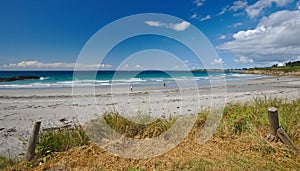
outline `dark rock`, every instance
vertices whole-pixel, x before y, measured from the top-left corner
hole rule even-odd
[[[63,118],[58,121],[62,122],[66,122],[68,120],[65,118]]]
[[[26,76],[12,77],[4,78],[0,78],[0,82],[8,82],[20,80],[36,79],[40,79],[40,77],[38,76],[32,76],[28,75],[30,76]]]

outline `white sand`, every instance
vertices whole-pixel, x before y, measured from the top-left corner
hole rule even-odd
[[[136,89],[131,92],[127,89],[118,88],[114,89],[96,89],[94,94],[83,88],[75,92],[75,96],[72,95],[72,90],[64,88],[58,89],[34,89],[12,90],[0,90],[0,106],[1,110],[0,117],[0,155],[8,155],[16,157],[23,153],[26,147],[33,123],[36,121],[42,121],[42,128],[47,128],[57,126],[62,126],[64,123],[58,120],[65,118],[70,124],[76,120],[82,123],[96,116],[96,114],[113,111],[117,111],[121,114],[132,115],[136,115],[137,113],[146,114],[156,117],[163,115],[178,115],[195,114],[203,108],[212,107],[216,107],[216,103],[211,104],[213,99],[224,101],[225,93],[227,93],[226,103],[233,102],[241,102],[250,101],[257,97],[261,98],[266,97],[276,97],[285,98],[289,101],[299,98],[300,88],[300,78],[291,78],[281,77],[279,78],[271,78],[227,83],[226,92],[220,86],[212,97],[210,87],[188,88],[181,89],[165,87],[158,88],[156,87],[144,87]]]

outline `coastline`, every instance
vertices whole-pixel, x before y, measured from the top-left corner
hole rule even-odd
[[[42,128],[57,127],[65,125],[63,124],[79,121],[86,121],[94,117],[97,112],[108,112],[116,110],[121,113],[131,114],[138,111],[142,113],[146,113],[151,112],[156,118],[165,113],[174,115],[179,114],[184,114],[184,112],[196,112],[202,109],[210,106],[211,102],[210,86],[202,86],[198,88],[184,88],[179,90],[173,87],[141,87],[131,92],[127,89],[117,88],[112,91],[109,89],[95,89],[96,96],[83,88],[78,90],[79,94],[72,96],[72,88],[66,88],[46,89],[6,90],[0,89],[0,106],[2,109],[0,119],[0,155],[18,156],[23,153],[26,146],[33,123],[38,120],[42,121]],[[255,97],[260,98],[271,97],[284,98],[288,101],[292,101],[300,96],[296,92],[300,92],[300,78],[288,77],[271,77],[240,82],[227,82],[226,91],[227,95],[226,99],[226,103],[236,103],[251,102]],[[222,98],[224,92],[217,92],[216,97]],[[200,106],[195,106],[193,101],[200,100]],[[195,96],[194,91],[199,91],[199,100]],[[186,99],[180,100],[182,94]],[[92,105],[96,101],[98,105]],[[149,111],[149,105],[153,107]],[[66,121],[61,122],[62,118]]]

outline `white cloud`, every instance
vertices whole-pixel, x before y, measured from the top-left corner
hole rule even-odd
[[[209,15],[206,16],[200,19],[200,21],[203,21],[211,19],[211,16]]]
[[[228,37],[225,35],[218,35],[218,39],[221,40],[226,39]]]
[[[53,63],[44,63],[37,61],[20,61],[22,62],[11,64],[7,64],[0,66],[0,69],[5,70],[10,70],[14,69],[19,70],[17,69],[24,70],[63,70],[74,69],[75,65],[79,69],[93,70],[98,69],[110,69],[114,66],[106,64],[82,64],[76,63],[78,64],[72,63],[65,63],[61,62]]]
[[[225,14],[228,10],[229,8],[229,6],[225,6],[218,14],[218,16],[221,15]]]
[[[250,18],[254,18],[258,16],[262,13],[265,8],[271,7],[273,3],[277,4],[275,5],[281,7],[285,6],[289,3],[293,2],[293,0],[258,0],[256,3],[247,7],[246,10],[247,13]]]
[[[163,24],[157,21],[146,21],[145,23],[150,26],[156,27],[160,27],[164,25]]]
[[[204,3],[202,2],[197,2],[197,4],[195,4],[199,7],[204,5]]]
[[[240,11],[245,9],[245,10],[247,14],[250,18],[254,18],[262,14],[264,9],[270,7],[274,4],[278,7],[282,7],[287,5],[292,2],[294,1],[292,0],[259,0],[255,3],[251,5],[248,5],[248,2],[245,0],[236,0],[238,1],[234,1],[232,6],[225,6],[222,10],[218,15],[222,15],[229,11],[234,12]],[[239,16],[244,14],[244,12],[240,13],[233,14],[234,17]]]
[[[247,7],[247,1],[243,1],[237,0],[239,1],[234,1],[232,6],[225,6],[218,14],[218,15],[222,15],[229,11],[234,12],[244,9]]]
[[[234,13],[233,16],[234,17],[244,16],[245,14],[245,12],[240,12],[238,13]]]
[[[247,64],[248,63],[253,63],[254,61],[255,60],[242,56],[238,59],[234,59],[234,62],[239,63]]]
[[[138,64],[134,66],[136,67],[134,68],[139,69],[141,69],[144,68],[140,65]]]
[[[219,59],[214,59],[211,63],[212,65],[223,64],[224,62],[222,58],[217,58]]]
[[[234,26],[232,27],[236,28],[243,25],[243,23],[239,22],[232,25]]]
[[[233,12],[246,8],[247,6],[247,1],[236,1],[234,3],[233,1],[233,6],[232,6],[228,9],[231,11],[235,11]]]
[[[189,27],[190,25],[190,23],[185,21],[183,21],[183,22],[175,24],[170,24],[170,28],[171,28],[177,31],[183,31]]]
[[[256,62],[279,61],[291,60],[296,58],[300,56],[300,41],[299,37],[300,33],[300,10],[290,11],[285,10],[283,11],[279,11],[272,14],[268,17],[263,17],[258,24],[255,29],[248,30],[236,32],[233,36],[234,40],[225,43],[217,47],[218,49],[230,52],[237,56],[244,56],[252,59]]]
[[[127,64],[122,64],[118,66],[117,70],[126,70],[130,71],[135,70],[141,70],[145,69],[142,65],[138,64],[132,64],[134,63],[129,64],[125,63]]]
[[[200,21],[204,21],[212,18],[210,17],[212,16],[208,15],[206,16],[201,18],[201,16],[200,16],[196,13],[192,15],[191,18],[192,19],[198,19]]]
[[[199,7],[203,6],[206,0],[196,0],[192,2],[197,6],[198,7]]]
[[[198,18],[198,17],[197,13],[195,13],[189,18],[193,19]]]
[[[187,29],[190,25],[190,23],[185,21],[183,21],[180,23],[164,23],[157,21],[145,21],[145,22],[148,26],[155,27],[163,27],[172,29],[176,31],[183,31]]]

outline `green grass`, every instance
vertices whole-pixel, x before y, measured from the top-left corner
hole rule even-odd
[[[221,131],[221,134],[229,134],[227,133],[238,135],[245,132],[248,133],[254,132],[256,130],[264,130],[268,129],[269,122],[268,121],[268,114],[267,110],[270,106],[278,108],[280,125],[283,129],[287,131],[288,135],[293,139],[296,139],[296,137],[299,137],[300,123],[299,124],[300,118],[300,99],[295,100],[291,103],[287,103],[285,99],[271,98],[269,99],[265,97],[264,99],[260,99],[256,98],[254,99],[254,103],[234,104],[230,104],[225,107],[222,121],[219,126],[217,131]]]
[[[90,140],[88,136],[85,133],[81,126],[74,126],[74,128],[64,128],[53,130],[49,129],[51,130],[44,132],[40,134],[36,149],[36,155],[37,157],[41,157],[46,156],[54,152],[60,152],[65,151],[73,147],[77,147],[81,146],[86,145],[88,144]]]
[[[16,164],[17,162],[18,161],[7,157],[1,156],[0,157],[0,170],[4,169],[5,168],[9,168]]]
[[[103,117],[107,124],[113,129],[120,134],[124,135],[131,138],[140,138],[140,139],[156,137],[160,135],[169,129],[176,120],[175,118],[161,118],[153,120],[154,119],[148,116],[138,116],[138,118],[139,119],[135,118],[136,122],[137,120],[141,123],[137,123],[130,120],[122,116],[117,113],[110,113],[103,115]]]

